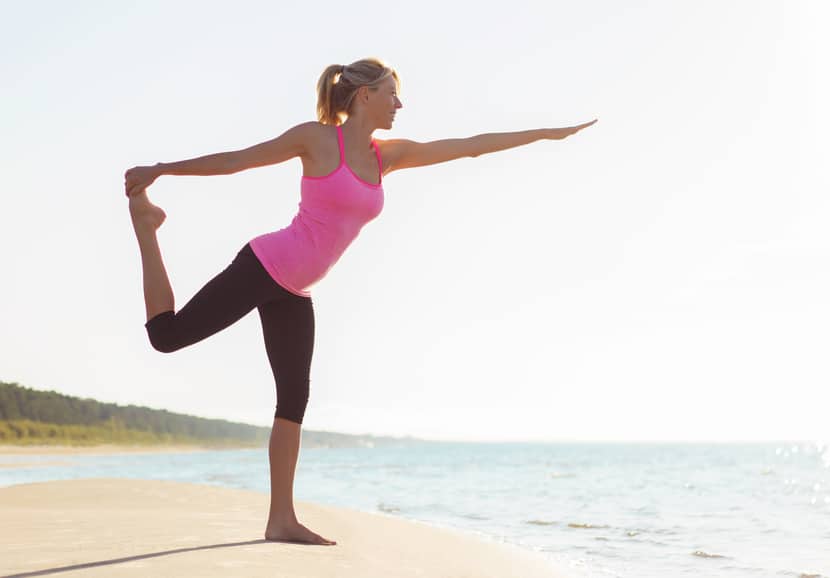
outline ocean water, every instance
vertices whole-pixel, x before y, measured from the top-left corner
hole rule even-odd
[[[430,443],[391,447],[301,450],[295,481],[295,499],[351,508],[467,531],[485,539],[514,544],[543,553],[560,572],[572,578],[607,577],[830,578],[830,447],[821,443],[791,442],[755,444],[497,443]],[[0,468],[0,486],[36,481],[88,477],[121,477],[176,480],[269,492],[267,449],[184,453],[89,456],[0,456],[0,465],[17,462],[29,465],[23,468]]]

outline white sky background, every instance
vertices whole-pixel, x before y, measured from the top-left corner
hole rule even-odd
[[[600,121],[574,137],[387,175],[385,208],[314,291],[317,331],[307,429],[474,440],[637,440],[829,439],[830,249],[827,154],[830,43],[822,32],[830,14],[828,2],[606,1],[579,2],[519,1],[484,8],[480,3],[400,3],[144,2],[131,7],[109,2],[0,2],[0,155],[3,175],[0,208],[0,380],[107,401],[270,425],[276,396],[256,313],[200,344],[167,356],[151,350],[145,334],[139,255],[123,194],[123,172],[132,165],[173,161],[250,146],[315,117],[315,84],[324,67],[376,55],[400,71],[403,105],[393,128],[376,137],[427,140]],[[149,194],[169,214],[159,237],[179,308],[252,237],[287,225],[296,212],[302,166],[294,161],[222,177],[161,177]]]

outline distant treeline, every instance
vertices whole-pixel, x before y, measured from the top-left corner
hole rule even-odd
[[[132,405],[125,406],[69,396],[52,391],[35,390],[12,383],[0,382],[0,444],[18,444],[89,445],[109,443],[116,444],[190,444],[216,446],[266,446],[270,435],[270,428],[213,419],[202,418]],[[306,448],[333,448],[419,445],[430,442],[409,437],[404,438],[346,434],[302,429],[302,446]]]
[[[266,445],[270,432],[270,428],[197,417],[131,405],[125,406],[68,396],[52,391],[40,391],[0,381],[0,443],[202,443],[212,445]]]
[[[62,425],[26,420],[0,420],[0,444],[7,443],[17,445],[92,445],[106,444],[127,445],[155,445],[162,444],[185,445],[202,445],[214,447],[248,445],[247,443],[230,440],[200,440],[195,438],[127,429],[121,424],[114,420],[104,424],[92,426],[80,425]]]

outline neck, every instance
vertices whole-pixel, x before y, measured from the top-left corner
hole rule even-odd
[[[368,119],[359,115],[353,116],[349,116],[345,123],[343,123],[342,128],[344,139],[348,139],[352,143],[357,143],[359,147],[371,148],[372,134],[376,128],[368,122]]]

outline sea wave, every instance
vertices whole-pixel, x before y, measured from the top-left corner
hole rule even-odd
[[[722,555],[718,554],[708,553],[701,550],[697,550],[691,553],[694,556],[705,558],[727,558],[727,556]]]
[[[606,525],[602,525],[587,523],[568,523],[568,527],[572,528],[583,529],[603,529],[610,527]]]

